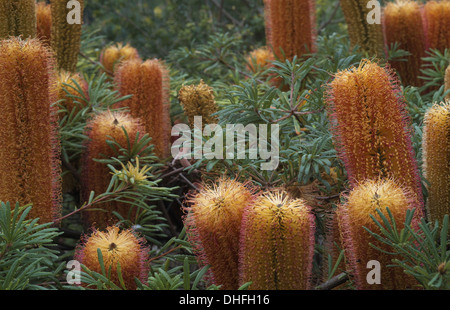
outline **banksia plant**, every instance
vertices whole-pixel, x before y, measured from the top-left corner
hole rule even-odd
[[[50,46],[51,40],[51,30],[52,26],[51,11],[51,5],[44,2],[36,2],[36,16],[37,32],[36,36],[42,41]]]
[[[383,32],[381,23],[369,23],[367,19],[371,14],[372,9],[367,7],[369,0],[340,0],[340,4],[347,24],[349,37],[351,46],[359,46],[361,50],[369,56],[384,57],[384,45]]]
[[[353,67],[347,70],[338,72],[326,91],[326,98],[330,111],[329,115],[336,148],[339,156],[343,161],[352,187],[367,179],[375,179],[379,177],[393,177],[405,187],[416,195],[418,201],[423,202],[422,189],[417,162],[412,148],[411,133],[408,114],[398,80],[392,71],[368,60],[363,60],[358,67]]]
[[[88,97],[88,85],[84,78],[78,73],[74,73],[68,72],[61,70],[58,75],[56,83],[56,87],[58,92],[58,100],[62,100],[60,104],[66,109],[69,115],[74,109],[76,114],[82,107],[83,100],[81,100],[82,96]],[[75,96],[81,98],[74,98]],[[82,94],[79,92],[82,91]]]
[[[117,65],[121,62],[132,59],[140,59],[139,54],[136,48],[133,47],[128,44],[124,45],[122,43],[118,43],[111,46],[105,47],[102,51],[100,55],[100,62],[109,74],[113,74],[115,70],[116,65]]]
[[[450,1],[444,0],[446,1],[428,1],[424,6],[423,12],[424,24],[427,45],[426,43],[426,49],[438,49],[442,54],[446,48],[450,48]]]
[[[340,234],[345,253],[347,268],[351,274],[357,289],[364,290],[374,289],[385,290],[413,289],[418,282],[411,276],[404,273],[402,268],[386,266],[392,265],[392,259],[400,257],[382,252],[379,249],[389,252],[389,246],[377,241],[366,229],[379,234],[380,230],[379,226],[372,220],[371,215],[381,222],[377,209],[389,219],[387,207],[395,220],[398,233],[404,228],[407,210],[418,207],[415,197],[404,190],[392,179],[381,179],[364,181],[354,188],[346,198],[346,203],[338,207],[336,212]],[[366,277],[370,271],[367,265],[372,260],[378,261],[381,266],[380,275],[381,284],[369,284]],[[418,223],[418,216],[415,216],[411,226],[416,227]],[[373,248],[370,244],[374,245],[380,249]]]
[[[60,217],[61,187],[60,175],[61,171],[59,156],[60,152],[57,131],[57,109],[53,104],[56,100],[54,87],[55,75],[53,55],[38,39],[23,40],[13,36],[10,40],[3,40],[0,45],[0,120],[2,127],[0,134],[0,180],[0,196],[2,201],[10,201],[13,205],[18,201],[21,205],[32,203],[31,217],[35,218],[39,217],[41,222],[51,222]]]
[[[184,222],[189,239],[197,256],[200,266],[210,266],[206,280],[216,285],[221,285],[221,289],[230,290],[238,289],[239,281],[238,271],[240,240],[239,242],[242,217],[244,209],[251,201],[253,197],[252,190],[246,187],[246,185],[230,179],[220,179],[216,184],[203,184],[198,192],[191,194],[187,201],[185,212]]]
[[[145,240],[136,236],[132,230],[122,230],[114,226],[109,226],[104,231],[94,230],[92,234],[84,237],[81,243],[76,247],[74,259],[78,261],[92,271],[102,274],[102,269],[99,260],[98,252],[100,250],[106,274],[107,276],[110,270],[109,280],[113,282],[116,286],[129,290],[134,290],[138,288],[134,279],[138,279],[141,283],[146,284],[149,270],[149,249],[145,244]],[[121,282],[118,271],[120,267],[121,277],[124,281]]]
[[[10,36],[22,36],[23,39],[36,36],[36,19],[35,0],[0,0],[0,39],[4,39]]]
[[[444,88],[447,93],[447,91],[449,92],[446,96],[446,99],[449,100],[450,100],[450,69],[450,65],[449,65],[446,70],[445,73],[445,88]]]
[[[96,159],[107,159],[118,156],[117,152],[108,145],[107,141],[114,141],[123,148],[127,148],[129,141],[131,149],[138,132],[140,137],[144,136],[145,130],[138,119],[133,118],[127,113],[112,112],[106,111],[95,116],[89,123],[87,127],[86,134],[88,138],[86,145],[86,150],[82,156],[82,161],[81,179],[82,181],[81,194],[83,201],[87,201],[92,190],[98,195],[106,191],[110,183],[112,176],[111,171],[106,164],[96,161]],[[118,219],[111,213],[115,211],[126,218],[130,207],[129,204],[112,201],[101,204],[101,208],[107,212],[90,210],[88,209],[82,212],[83,219],[87,227],[95,226],[101,229],[113,224]],[[127,134],[125,134],[124,128]]]
[[[293,199],[284,191],[265,192],[245,209],[242,221],[240,259],[240,285],[251,282],[250,289],[261,290],[303,290],[310,289],[314,248],[315,219],[309,207],[305,205],[305,201],[301,199]]]
[[[155,147],[155,153],[159,158],[164,159],[168,157],[170,153],[170,145],[171,129],[170,110],[169,95],[170,95],[168,71],[162,61],[156,59],[143,61],[138,58],[123,62],[116,70],[115,79],[115,83],[120,94],[124,96],[129,95],[133,95],[131,98],[120,102],[116,107],[128,107],[133,117],[140,118],[143,122],[146,131],[150,136]]]
[[[437,220],[442,222],[445,214],[449,214],[450,210],[450,100],[443,103],[433,105],[427,112],[424,119],[423,144],[423,165],[424,175],[428,183],[427,215],[431,222]]]
[[[274,55],[281,60],[291,60],[296,56],[300,59],[304,54],[316,52],[316,32],[315,1],[311,0],[264,0],[266,35],[267,44],[272,50]]]
[[[273,53],[268,47],[261,47],[259,48],[254,50],[250,52],[246,59],[247,63],[247,69],[252,72],[255,73],[265,70],[271,65],[271,61],[275,60]]]
[[[80,4],[80,15],[72,14],[77,12],[72,12],[73,8],[67,8],[68,0],[51,0],[51,17],[52,21],[51,40],[51,45],[56,55],[58,69],[72,72],[76,72],[79,50],[80,52],[84,2],[84,0],[80,0],[76,1]],[[72,18],[80,17],[80,23],[68,23],[68,19],[69,15]]]
[[[391,61],[392,68],[396,70],[401,78],[404,85],[421,86],[422,80],[418,78],[421,75],[422,57],[425,57],[425,37],[422,22],[421,8],[417,2],[408,0],[398,0],[394,3],[388,3],[384,10],[384,21],[383,19],[385,43],[388,47],[395,43],[399,43],[399,48],[408,51],[411,55],[405,57],[405,61]]]
[[[179,101],[183,108],[188,118],[191,128],[194,128],[194,117],[198,116],[202,116],[202,122],[203,126],[207,124],[217,124],[218,120],[216,116],[212,115],[218,111],[217,105],[215,101],[213,89],[201,80],[198,85],[194,85],[184,86],[180,89],[179,94]]]

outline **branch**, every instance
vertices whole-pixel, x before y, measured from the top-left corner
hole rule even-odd
[[[316,290],[330,290],[348,281],[349,279],[349,277],[347,273],[344,272],[332,278],[326,282],[316,287]]]

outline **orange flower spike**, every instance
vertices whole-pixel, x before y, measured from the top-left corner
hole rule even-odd
[[[267,44],[272,50],[275,55],[282,60],[288,59],[292,60],[294,56],[301,57],[305,54],[315,52],[316,48],[316,32],[315,1],[311,0],[264,0],[265,17]]]
[[[423,11],[425,34],[427,43],[426,48],[429,49],[438,49],[442,54],[446,48],[450,48],[450,1],[428,1],[425,5]]]
[[[305,205],[305,201],[301,199],[292,199],[285,191],[265,192],[245,209],[242,222],[242,227],[240,259],[240,284],[242,285],[248,282],[252,282],[249,288],[256,290],[303,290],[310,289],[314,247],[315,220],[310,208]]]
[[[127,148],[127,138],[122,128],[126,129],[132,148],[138,131],[141,138],[144,134],[144,128],[138,119],[132,118],[129,114],[117,112],[113,113],[105,111],[93,118],[88,125],[87,131],[88,141],[86,145],[86,150],[82,157],[82,166],[81,177],[82,181],[81,196],[84,201],[88,201],[90,193],[93,190],[97,196],[106,191],[110,182],[112,176],[111,171],[105,164],[94,161],[94,159],[108,159],[118,155],[106,142],[115,140],[122,148]],[[86,226],[90,227],[95,224],[99,228],[103,228],[114,223],[115,218],[111,211],[116,211],[124,217],[128,217],[128,212],[130,205],[122,203],[111,201],[100,206],[108,212],[86,210],[82,212]]]
[[[66,108],[69,115],[76,106],[76,112],[80,110],[81,106],[79,105],[85,103],[80,99],[74,98],[69,96],[75,96],[80,97],[84,96],[88,97],[88,85],[82,76],[78,73],[72,73],[61,70],[59,73],[57,81],[58,100],[65,100],[61,104]],[[76,84],[81,87],[82,94],[79,93],[78,88]],[[77,100],[80,103],[76,103]]]
[[[330,119],[336,147],[339,157],[343,160],[351,186],[356,186],[359,182],[380,177],[393,177],[409,190],[415,193],[419,202],[423,202],[422,190],[418,167],[412,146],[408,115],[398,81],[392,71],[368,60],[363,60],[358,67],[354,67],[344,71],[338,72],[326,91],[326,98],[330,111]]]
[[[121,230],[117,227],[111,226],[104,231],[99,231],[95,230],[90,236],[85,236],[82,243],[77,246],[73,257],[90,270],[101,274],[102,272],[98,257],[98,248],[101,251],[106,272],[111,268],[111,281],[118,286],[122,288],[118,275],[118,264],[120,264],[122,278],[127,290],[133,290],[137,289],[135,278],[139,279],[143,284],[147,283],[149,268],[149,249],[145,245],[145,240],[135,236],[132,230]]]
[[[61,183],[60,146],[57,134],[57,107],[51,104],[56,101],[54,86],[55,74],[53,56],[50,50],[37,39],[20,40],[17,36],[0,43],[0,121],[2,128],[0,135],[0,194],[2,201],[9,201],[14,204],[18,201],[21,205],[33,203],[33,207],[29,216],[33,218],[40,218],[40,223],[51,222],[60,217],[61,207]]]
[[[35,0],[2,0],[0,3],[0,39],[5,39],[11,36],[22,36],[23,39],[36,36],[36,21]]]
[[[255,73],[265,70],[270,66],[271,66],[271,62],[275,59],[273,54],[271,50],[269,48],[265,47],[261,47],[250,52],[246,59],[247,63],[247,69],[252,72]]]
[[[109,74],[113,74],[117,65],[122,62],[127,60],[134,59],[140,59],[139,54],[136,48],[133,47],[128,44],[124,45],[121,43],[117,43],[117,44],[110,46],[103,49],[100,56],[100,62]]]
[[[51,10],[51,4],[47,4],[44,2],[36,2],[36,13],[37,33],[37,37],[43,42],[50,45],[51,39],[51,29],[52,25]]]
[[[422,24],[421,8],[417,2],[408,0],[398,0],[394,3],[388,3],[384,10],[384,17],[383,21],[385,41],[388,46],[398,41],[400,48],[411,53],[410,56],[405,57],[407,61],[395,61],[391,63],[392,67],[398,72],[404,85],[420,86],[424,83],[418,78],[421,74],[422,57],[425,57],[425,36]]]
[[[121,95],[133,95],[130,99],[120,102],[117,107],[129,107],[132,116],[142,120],[146,131],[150,136],[155,147],[155,154],[162,159],[167,158],[170,154],[171,123],[170,114],[170,104],[169,100],[170,92],[170,84],[168,72],[162,61],[156,59],[143,61],[138,58],[123,62],[116,70],[115,79],[115,83]]]
[[[239,282],[238,273],[238,268],[240,241],[239,242],[242,217],[244,209],[252,200],[252,192],[243,184],[233,180],[225,179],[221,179],[215,184],[211,185],[207,184],[203,184],[199,191],[191,195],[187,201],[189,205],[185,209],[186,215],[183,219],[189,239],[197,256],[200,266],[210,265],[209,273],[207,277],[208,281],[217,285],[222,285],[222,289],[238,289]]]
[[[345,204],[338,206],[336,213],[341,238],[347,263],[347,269],[351,274],[358,290],[392,290],[413,289],[417,283],[413,277],[405,274],[401,268],[387,266],[392,264],[392,260],[399,257],[390,254],[386,254],[372,247],[370,243],[390,253],[390,248],[376,239],[367,232],[364,227],[377,234],[381,234],[380,229],[370,217],[372,214],[379,222],[383,222],[375,210],[378,209],[389,219],[386,207],[390,210],[395,220],[398,233],[403,229],[407,210],[417,207],[416,199],[390,179],[367,180],[355,187],[348,196]],[[366,279],[369,271],[367,264],[371,259],[379,262],[381,266],[381,284],[368,284]],[[419,214],[416,213],[412,223],[414,229],[418,228]]]
[[[423,132],[423,156],[424,162],[423,167],[425,179],[429,182],[428,190],[427,209],[427,214],[431,223],[438,219],[441,223],[445,214],[449,214],[450,210],[450,130],[450,101],[433,105],[426,113],[424,119],[425,126]]]

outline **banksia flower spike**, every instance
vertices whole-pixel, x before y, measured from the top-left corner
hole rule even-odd
[[[51,5],[44,2],[36,2],[36,16],[37,32],[36,36],[43,42],[50,45],[51,41],[51,30],[52,26],[51,11]]]
[[[61,70],[58,75],[56,83],[58,94],[58,100],[62,100],[61,105],[65,107],[69,115],[75,107],[75,113],[79,111],[83,107],[79,104],[83,104],[83,100],[72,97],[71,96],[81,97],[84,96],[88,99],[88,85],[82,76],[78,73],[74,73],[68,72]],[[81,95],[79,91],[78,86],[81,88],[82,93]],[[80,102],[78,104],[74,101]]]
[[[149,134],[155,147],[155,153],[159,158],[164,159],[168,157],[170,153],[170,148],[171,126],[169,96],[170,95],[168,71],[162,61],[156,59],[144,61],[138,59],[134,59],[123,62],[116,70],[115,79],[115,83],[121,95],[133,95],[131,98],[121,102],[117,107],[129,107],[132,116],[141,119],[145,127],[146,133]]]
[[[296,56],[300,59],[304,54],[316,52],[316,34],[315,1],[311,0],[264,0],[265,17],[267,44],[272,50],[276,57],[282,60],[291,60]]]
[[[35,0],[0,0],[0,39],[5,39],[11,36],[22,36],[23,39],[36,36],[36,21]]]
[[[56,101],[54,86],[55,75],[53,55],[38,39],[21,40],[17,36],[0,43],[0,121],[2,128],[0,136],[0,196],[2,201],[24,204],[32,203],[33,207],[30,213],[30,217],[35,218],[39,217],[41,222],[51,222],[60,217],[61,190],[59,148],[59,142],[57,134],[57,108],[51,104]]]
[[[252,200],[252,190],[248,189],[246,185],[230,179],[221,179],[215,184],[203,184],[199,191],[191,195],[187,201],[188,205],[185,209],[186,214],[184,218],[184,222],[189,239],[197,256],[200,266],[210,265],[209,273],[206,278],[210,282],[217,285],[222,285],[221,289],[230,290],[238,289],[239,281],[238,272],[238,268],[240,241],[239,242],[242,216],[244,209]]]
[[[371,57],[373,56],[384,57],[384,45],[383,32],[381,23],[368,23],[368,17],[371,13],[371,7],[367,8],[369,0],[340,0],[340,4],[347,24],[350,42],[352,46],[359,46],[361,50]]]
[[[102,231],[94,230],[92,234],[83,238],[81,243],[76,247],[74,258],[90,270],[102,274],[102,270],[99,262],[98,249],[101,251],[106,274],[111,270],[110,280],[119,287],[129,290],[133,290],[137,289],[135,278],[139,279],[143,284],[147,283],[149,268],[149,249],[145,244],[145,240],[135,235],[132,230],[121,230],[117,227],[111,226]],[[122,286],[118,273],[119,263],[121,274],[125,287]]]
[[[68,16],[75,17],[78,17],[70,12],[74,9],[68,8],[67,7],[68,0],[51,0],[51,7],[52,28],[51,35],[51,45],[56,54],[57,64],[57,69],[72,72],[76,72],[79,50],[80,52],[84,2],[84,0],[80,0],[76,1],[80,4],[80,23],[68,23]]]
[[[421,86],[422,80],[418,78],[421,74],[422,57],[425,57],[425,36],[422,23],[422,15],[420,6],[417,2],[408,0],[398,0],[394,3],[388,3],[384,10],[384,21],[383,19],[385,41],[387,46],[391,46],[395,42],[399,43],[399,48],[408,51],[411,55],[404,58],[408,61],[395,61],[391,62],[392,68],[396,70],[401,78],[404,85]]]
[[[398,81],[392,71],[368,60],[363,60],[359,66],[344,71],[338,72],[326,91],[326,98],[330,111],[331,126],[339,156],[343,161],[352,187],[367,179],[375,179],[379,177],[393,177],[403,186],[415,194],[419,202],[423,202],[422,190],[417,163],[413,152],[409,124],[409,119]]]
[[[310,289],[314,248],[315,219],[310,209],[302,199],[293,199],[284,191],[265,192],[245,209],[242,222],[240,260],[240,284],[251,282],[250,289],[261,290],[305,290]]]
[[[388,219],[390,218],[386,209],[388,207],[395,221],[399,233],[404,227],[407,210],[417,207],[415,196],[411,196],[391,179],[380,179],[376,180],[369,180],[361,183],[352,190],[346,199],[346,203],[339,206],[336,212],[341,238],[344,248],[347,264],[357,289],[361,290],[378,289],[389,290],[412,289],[417,282],[413,277],[404,273],[402,268],[392,267],[386,267],[392,264],[392,259],[399,258],[391,254],[387,254],[373,248],[369,244],[370,242],[379,248],[389,252],[389,247],[375,239],[364,227],[377,234],[381,234],[380,229],[369,215],[373,215],[378,221],[382,221],[376,210],[379,209]],[[368,284],[367,275],[370,270],[367,265],[372,259],[379,262],[381,266],[381,284]],[[418,217],[416,214],[412,222],[413,228],[417,228]]]
[[[127,113],[112,112],[106,111],[97,115],[89,122],[87,132],[88,140],[86,144],[86,150],[82,156],[82,165],[81,178],[82,182],[81,195],[83,201],[88,201],[91,190],[97,195],[104,193],[107,189],[112,177],[111,171],[106,164],[95,161],[94,159],[107,159],[118,156],[115,151],[107,144],[107,141],[114,141],[124,148],[127,148],[127,138],[123,129],[127,132],[131,148],[138,132],[140,137],[144,136],[145,130],[138,119],[133,118]],[[86,226],[90,227],[94,225],[98,228],[102,229],[115,222],[115,218],[111,211],[115,211],[127,218],[130,204],[115,202],[110,202],[102,203],[101,208],[108,212],[88,210],[83,211],[82,214]]]
[[[100,55],[100,62],[109,74],[113,74],[117,65],[121,62],[132,59],[140,59],[139,54],[136,48],[133,47],[128,44],[124,45],[122,43],[118,43],[111,46],[105,47],[102,51]]]
[[[427,45],[426,43],[426,49],[438,49],[442,54],[446,48],[450,48],[450,1],[445,0],[443,1],[428,1],[425,5],[423,11],[424,25]]]
[[[438,220],[442,222],[444,215],[450,213],[450,101],[433,105],[427,112],[424,119],[423,144],[423,164],[424,175],[429,184],[427,204],[428,218],[432,221]]]
[[[197,85],[183,86],[179,92],[179,100],[188,118],[191,128],[194,128],[194,117],[201,116],[203,125],[210,124],[216,124],[218,121],[217,117],[212,115],[217,112],[218,108],[215,101],[213,89],[202,81]]]
[[[250,52],[246,59],[247,63],[247,69],[252,72],[255,73],[268,69],[269,66],[271,66],[271,61],[275,60],[273,53],[268,47],[261,47],[259,48],[254,50]]]

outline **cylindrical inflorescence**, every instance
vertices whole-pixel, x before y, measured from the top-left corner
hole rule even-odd
[[[253,197],[252,191],[246,185],[231,179],[220,179],[216,184],[203,184],[198,192],[191,194],[187,201],[187,205],[185,209],[186,214],[184,218],[184,222],[189,239],[197,256],[199,263],[202,267],[207,265],[211,265],[206,278],[210,283],[217,285],[221,285],[221,289],[232,290],[238,289],[239,281],[238,268],[240,240],[239,242],[242,217],[244,209],[251,201]]]
[[[43,42],[49,45],[51,44],[51,30],[52,26],[51,9],[51,5],[44,2],[36,2],[36,16],[37,32],[36,36]]]
[[[39,217],[41,222],[51,222],[60,217],[61,205],[61,184],[60,145],[57,133],[57,109],[53,104],[56,100],[54,85],[56,76],[54,68],[53,53],[37,39],[23,40],[17,37],[11,37],[11,39],[0,41],[0,121],[2,128],[0,132],[0,181],[0,196],[2,201],[10,201],[13,205],[17,202],[23,204],[33,203],[30,216],[34,218]]]
[[[423,164],[424,176],[428,182],[427,214],[430,221],[440,220],[441,224],[445,214],[449,214],[450,208],[450,100],[439,104],[433,105],[427,112],[424,117],[423,146]]]
[[[36,36],[36,7],[35,0],[0,0],[0,39],[6,39],[10,36],[22,36],[22,39],[32,38]]]
[[[444,50],[450,48],[450,1],[446,0],[442,1],[429,1],[424,5],[423,14],[424,25],[426,40],[426,49],[438,49],[442,53],[444,53]]]
[[[132,116],[141,119],[145,127],[146,131],[150,136],[155,147],[155,153],[159,158],[164,159],[168,157],[170,153],[170,146],[171,126],[169,97],[170,95],[168,71],[162,61],[156,59],[144,61],[138,59],[133,59],[124,62],[116,68],[115,79],[115,83],[121,95],[133,95],[131,98],[120,102],[117,107],[129,107]]]
[[[250,289],[259,290],[303,290],[310,289],[314,247],[315,219],[309,207],[305,205],[305,201],[301,199],[293,199],[285,191],[271,191],[264,193],[245,209],[242,222],[241,234],[240,265],[240,285],[251,282]]]

